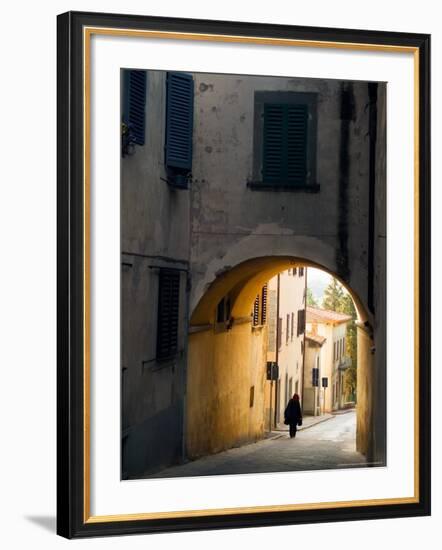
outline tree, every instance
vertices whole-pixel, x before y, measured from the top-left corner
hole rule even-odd
[[[345,393],[347,397],[351,401],[356,401],[357,377],[357,366],[353,364],[345,370],[344,381],[344,385]]]
[[[344,292],[342,287],[338,281],[333,277],[332,280],[329,284],[324,291],[324,295],[323,300],[322,307],[329,310],[339,312],[342,306],[342,301],[344,296]]]
[[[309,288],[307,288],[306,301],[307,305],[310,306],[314,307],[318,307],[318,303],[311,289]]]
[[[357,330],[356,323],[357,315],[353,300],[348,292],[345,292],[340,307],[341,312],[351,316],[352,320],[347,324],[346,339],[346,353],[351,359],[351,366],[345,371],[344,380],[344,385],[347,396],[354,401],[356,400],[357,376]]]

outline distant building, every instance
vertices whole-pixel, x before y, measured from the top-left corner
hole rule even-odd
[[[308,410],[312,414],[318,414],[320,410],[330,412],[343,408],[346,400],[344,380],[345,371],[351,364],[351,360],[346,354],[346,331],[348,322],[352,320],[351,316],[333,311],[307,306],[306,361],[304,375],[305,393],[304,411]],[[323,378],[327,378],[328,385],[326,389],[315,390],[312,385],[313,373],[314,368],[319,368],[318,377],[320,385]]]
[[[326,349],[324,345],[327,340],[324,336],[310,332],[306,332],[305,337],[305,362],[304,377],[303,408],[303,413],[306,414],[317,416],[323,413],[323,392],[320,386],[322,377],[326,375],[325,361]],[[313,384],[316,379],[318,386]]]
[[[306,280],[305,268],[301,266],[288,269],[274,277],[268,282],[268,351],[267,355],[268,361],[273,361],[277,363],[279,368],[279,378],[273,385],[268,381],[265,391],[266,401],[266,427],[270,425],[270,395],[273,418],[273,426],[284,421],[284,410],[289,399],[294,393],[298,393],[302,399],[304,354],[305,312]]]

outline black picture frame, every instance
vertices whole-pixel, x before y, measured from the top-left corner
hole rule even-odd
[[[426,34],[404,33],[201,20],[98,13],[70,12],[58,16],[57,68],[58,99],[57,104],[57,135],[58,141],[57,164],[58,195],[57,200],[57,270],[58,274],[57,353],[57,533],[68,538],[211,529],[234,528],[418,516],[430,514],[430,246],[430,36]],[[419,61],[418,85],[419,89],[419,138],[418,142],[419,220],[419,341],[419,437],[418,454],[419,496],[416,502],[282,511],[270,511],[193,516],[93,521],[87,515],[88,494],[84,484],[88,466],[85,462],[84,401],[88,398],[84,372],[85,328],[84,322],[85,218],[83,190],[84,144],[84,27],[99,27],[224,35],[246,37],[264,37],[338,43],[404,47],[414,48]]]

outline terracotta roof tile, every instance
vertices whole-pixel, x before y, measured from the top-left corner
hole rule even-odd
[[[305,333],[306,339],[310,340],[316,343],[321,346],[323,345],[326,340],[326,338],[320,335],[311,333]]]
[[[329,323],[338,324],[349,321],[353,318],[349,315],[340,313],[329,310],[320,309],[315,307],[307,306],[307,322],[311,322],[315,321],[321,323]]]

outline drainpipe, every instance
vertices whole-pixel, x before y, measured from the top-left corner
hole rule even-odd
[[[308,271],[306,266],[305,268],[305,280],[304,297],[305,295],[304,304],[304,310],[305,318],[303,338],[303,346],[302,369],[302,388],[301,411],[303,411],[304,389],[304,382],[305,366],[306,344],[305,339],[307,319],[306,317],[307,311],[306,313],[307,301],[307,275]]]
[[[280,273],[277,276],[277,297],[276,320],[276,341],[275,362],[278,366],[279,356],[280,327],[279,321],[280,303]],[[272,426],[272,408],[273,386],[273,380],[271,380],[270,399],[270,425],[269,427],[271,432]],[[274,421],[274,425],[276,425],[277,411],[276,412],[277,394],[277,384],[275,384],[275,402]],[[282,328],[282,322],[281,325]]]

